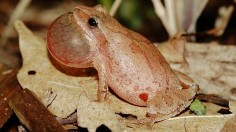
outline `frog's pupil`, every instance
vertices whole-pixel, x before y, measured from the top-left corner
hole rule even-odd
[[[94,18],[89,18],[88,22],[90,26],[96,27],[97,25],[97,23]]]

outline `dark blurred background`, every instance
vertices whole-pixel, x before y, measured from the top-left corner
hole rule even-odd
[[[140,33],[149,39],[154,42],[162,42],[168,40],[168,35],[160,20],[154,12],[153,3],[149,0],[124,0],[119,8],[117,14],[116,12],[115,17],[121,23],[127,27]],[[90,1],[82,0],[32,0],[32,1],[21,18],[33,31],[43,31],[45,32],[50,23],[50,22],[54,20],[56,16],[68,11],[72,10],[76,5],[81,5],[94,6],[99,3],[104,5],[109,9],[114,0],[88,0]],[[215,20],[218,14],[218,10],[222,5],[226,6],[233,5],[235,8],[235,4],[233,0],[209,0],[209,1],[206,7],[197,22],[196,33],[202,33],[215,27],[214,26]],[[234,35],[236,32],[236,14],[234,10],[226,29],[224,33],[220,38],[205,34],[197,35],[196,42],[208,42],[214,40],[218,41],[224,44],[236,44]],[[6,25],[19,0],[0,0],[0,35],[6,26]]]
[[[155,13],[153,5],[151,0],[123,0],[123,1],[116,14],[115,13],[115,18],[121,23],[125,26],[133,30],[138,32],[153,42],[158,42],[160,43],[168,40],[169,38],[168,34],[160,20]],[[26,25],[36,34],[45,38],[47,29],[53,20],[57,17],[66,12],[68,12],[78,5],[94,6],[98,4],[101,4],[105,6],[109,9],[114,1],[112,0],[48,0],[32,0],[31,2],[19,19],[23,20]],[[225,6],[227,7],[231,5],[235,8],[235,2],[232,0],[209,0],[206,6],[197,22],[196,29],[196,33],[189,33],[197,38],[193,40],[200,43],[205,43],[215,41],[221,44],[230,45],[236,45],[235,33],[236,35],[236,13],[234,9],[233,12],[225,31],[222,36],[217,36],[206,33],[214,28],[215,21],[218,15],[218,11],[220,7]],[[18,44],[18,34],[14,31],[9,35],[7,40],[5,46],[0,46],[0,64],[7,64],[10,67],[14,67],[21,64],[19,61],[20,55]],[[0,0],[0,35],[2,38],[2,33],[8,28],[7,24],[13,13],[16,7],[20,0]],[[0,45],[4,45],[1,42]],[[0,66],[1,71],[1,65]]]

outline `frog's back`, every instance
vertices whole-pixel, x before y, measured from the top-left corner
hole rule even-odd
[[[172,88],[176,88],[180,86],[177,77],[173,73],[171,69],[168,64],[164,58],[154,45],[145,38],[139,34],[124,28],[125,32],[123,33],[119,32],[113,33],[113,37],[109,36],[114,39],[108,42],[113,42],[108,45],[109,49],[108,47],[107,66],[109,67],[107,72],[108,74],[108,83],[115,93],[129,102],[138,105],[144,106],[156,95],[158,91],[165,89]],[[112,41],[116,39],[116,42]]]

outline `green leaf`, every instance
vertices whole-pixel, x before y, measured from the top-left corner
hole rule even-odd
[[[190,110],[196,114],[197,115],[205,115],[207,110],[206,111],[206,107],[200,100],[196,99],[195,99],[190,106]]]
[[[106,9],[110,10],[111,6],[112,6],[113,0],[98,0],[98,3],[106,7]]]

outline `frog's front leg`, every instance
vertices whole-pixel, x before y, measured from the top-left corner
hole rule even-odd
[[[147,115],[149,119],[149,120],[152,123],[170,118],[174,116],[179,114],[182,111],[188,107],[191,103],[198,90],[199,89],[197,84],[191,79],[182,73],[177,71],[174,71],[174,72],[179,79],[182,89],[168,89],[161,91],[159,91],[155,97],[148,103],[147,110]]]
[[[98,84],[98,88],[97,95],[98,101],[103,101],[107,99],[108,97],[108,86],[107,82],[106,73],[105,64],[101,63],[101,60],[100,63],[94,63],[96,64],[95,67],[96,71],[97,69],[99,81]]]

